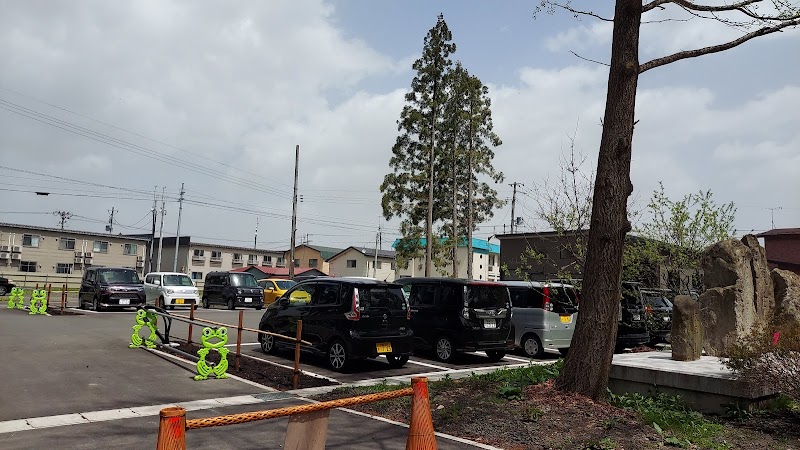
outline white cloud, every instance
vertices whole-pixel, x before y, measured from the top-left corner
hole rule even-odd
[[[610,44],[613,24],[611,22],[600,21],[587,25],[581,25],[570,28],[546,39],[544,44],[546,49],[552,52],[566,51],[570,50],[577,51],[592,47],[600,46],[606,47]]]

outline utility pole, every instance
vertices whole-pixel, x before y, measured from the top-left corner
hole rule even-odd
[[[293,199],[291,231],[290,254],[289,271],[289,279],[294,279],[295,242],[296,226],[297,204],[297,192],[298,176],[299,154],[299,145],[296,145],[296,152],[294,176]]]
[[[163,243],[163,233],[164,217],[166,213],[165,206],[165,187],[162,187],[162,204],[160,213],[161,215],[161,219],[159,229],[159,243],[156,270],[159,273],[161,269],[161,258]]]
[[[65,225],[66,221],[70,219],[72,217],[72,213],[65,211],[58,210],[53,212],[55,216],[59,217],[60,227],[63,232]]]
[[[257,248],[257,240],[258,230],[259,218],[257,215],[256,219],[256,223],[254,239],[254,250],[258,249]]]
[[[112,234],[113,230],[113,222],[115,213],[115,209],[112,205],[112,209],[110,212],[110,216],[108,225],[105,227],[109,234]]]
[[[378,227],[378,231],[376,234],[376,244],[374,260],[373,267],[373,278],[377,278],[377,272],[378,254],[378,250],[379,242],[381,238],[381,236],[380,221]]]
[[[150,243],[149,261],[148,262],[149,272],[153,272],[154,252],[154,247],[155,235],[157,220],[157,199],[156,195],[157,189],[157,185],[154,188],[154,201],[152,209],[152,229]]]
[[[179,212],[177,222],[176,238],[174,259],[173,266],[173,272],[177,272],[177,266],[179,247],[180,233],[180,229],[182,209],[182,203],[184,199],[185,190],[184,189],[184,183],[182,183],[181,188],[179,199]]]
[[[510,224],[511,234],[515,233],[515,227],[516,219],[515,212],[516,194],[518,186],[524,186],[524,184],[515,182],[508,185],[513,186],[513,191],[511,209],[511,226]]]

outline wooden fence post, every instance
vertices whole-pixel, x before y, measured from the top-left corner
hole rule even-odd
[[[66,284],[63,284],[62,287],[61,296],[61,300],[60,309],[62,316],[65,307],[66,299]]]
[[[239,312],[237,334],[236,355],[235,362],[235,367],[237,372],[241,371],[240,370],[241,346],[242,338],[243,316],[243,310],[240,310]]]
[[[300,345],[302,333],[302,320],[297,320],[297,327],[295,345],[294,371],[293,378],[293,389],[297,389],[299,385],[299,373]]]
[[[188,344],[192,344],[192,338],[193,326],[191,322],[190,322],[188,326],[188,333],[187,342]],[[190,319],[194,321],[194,315],[195,305],[193,302],[190,306]]]
[[[46,312],[49,308],[49,304],[51,293],[51,289],[52,285],[51,284],[47,284],[47,294],[45,304],[45,310]]]

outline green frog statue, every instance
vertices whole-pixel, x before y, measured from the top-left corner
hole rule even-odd
[[[156,348],[155,342],[157,338],[156,329],[157,317],[154,313],[150,313],[143,309],[138,309],[136,315],[136,323],[133,327],[133,333],[131,336],[131,343],[129,344],[129,348],[141,348],[143,343],[146,348]],[[147,338],[142,338],[139,334],[140,330],[146,326],[149,328],[150,333]]]
[[[201,339],[203,346],[198,352],[199,359],[196,366],[198,374],[193,378],[196,380],[207,380],[209,376],[213,376],[218,379],[223,379],[228,377],[226,373],[228,366],[227,354],[231,351],[225,347],[228,339],[227,328],[221,326],[215,330],[209,327],[205,327],[202,332]],[[216,350],[220,356],[220,362],[212,366],[205,360],[211,350]],[[211,342],[212,339],[216,339],[216,342]]]
[[[43,315],[47,313],[47,302],[46,304],[47,291],[44,289],[34,289],[31,294],[31,297],[29,307],[29,315],[41,314]]]
[[[8,309],[12,309],[16,307],[18,309],[24,309],[24,290],[21,288],[15,287],[11,289],[9,298],[8,303]]]

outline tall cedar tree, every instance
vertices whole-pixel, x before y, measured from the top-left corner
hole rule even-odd
[[[613,28],[606,102],[594,190],[581,307],[571,348],[562,371],[556,381],[556,386],[563,391],[574,392],[596,399],[604,398],[611,366],[619,313],[623,251],[625,236],[632,229],[626,211],[627,200],[633,190],[630,174],[636,95],[639,75],[649,70],[682,60],[729,50],[754,38],[768,35],[800,24],[800,9],[789,2],[781,0],[739,0],[719,5],[710,5],[688,0],[652,0],[643,4],[641,0],[616,0],[613,19],[605,18],[591,11],[576,10],[569,1],[563,4],[545,0],[537,10],[562,8],[576,16],[583,15],[613,22]],[[725,43],[679,52],[639,64],[639,37],[643,14],[657,9],[677,13],[689,13],[692,17],[721,22],[744,31],[740,37]]]
[[[433,226],[436,221],[444,219],[448,214],[446,192],[440,185],[447,180],[436,176],[443,174],[441,140],[444,125],[444,108],[446,97],[446,79],[453,66],[449,56],[457,50],[452,37],[441,13],[435,25],[425,37],[422,57],[414,62],[412,68],[417,72],[411,83],[411,91],[404,96],[407,103],[402,110],[398,124],[399,135],[392,150],[393,154],[389,164],[393,172],[386,175],[381,186],[383,215],[387,220],[399,215],[403,217],[400,228],[402,237],[397,249],[400,263],[410,258],[418,256],[421,250],[421,240],[425,241],[425,275],[430,277],[432,269],[432,259],[436,246],[442,243],[433,236]]]

